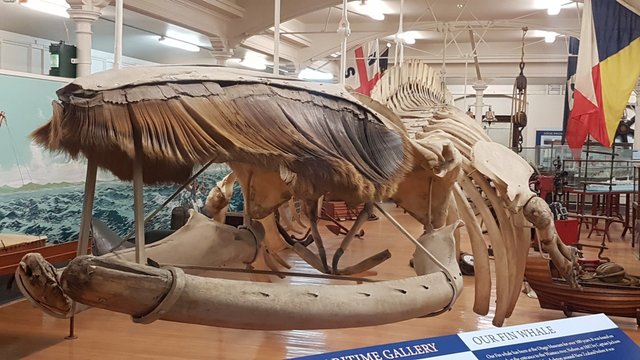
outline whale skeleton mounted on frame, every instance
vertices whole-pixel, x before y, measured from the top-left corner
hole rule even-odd
[[[371,97],[389,108],[400,117],[412,136],[418,139],[446,138],[451,141],[462,155],[461,174],[454,188],[454,196],[460,216],[464,220],[474,253],[475,280],[475,295],[474,312],[485,315],[489,310],[489,295],[491,291],[491,281],[488,255],[479,220],[484,221],[495,255],[497,297],[494,324],[499,325],[513,312],[523,277],[530,239],[529,222],[535,227],[543,249],[560,269],[564,276],[575,285],[573,262],[575,250],[564,245],[560,240],[554,226],[552,214],[547,204],[529,189],[528,182],[533,170],[522,158],[502,145],[492,142],[480,126],[463,112],[451,105],[451,98],[437,73],[427,65],[417,62],[408,62],[387,72],[372,91]],[[480,220],[475,215],[468,200],[469,198],[479,213]],[[489,211],[486,198],[494,212]]]
[[[525,216],[544,233],[543,244],[560,254],[551,258],[567,277],[572,276],[571,254],[559,245],[546,211],[532,195],[490,163],[483,167],[469,161],[482,133],[454,135],[442,116],[457,119],[455,112],[442,113],[432,119],[442,127],[422,138],[411,139],[394,113],[369,99],[359,99],[338,86],[306,83],[247,71],[204,66],[156,66],[107,71],[78,79],[60,90],[51,121],[33,133],[34,140],[51,150],[89,158],[124,180],[131,180],[136,148],[141,150],[145,183],[185,181],[194,168],[211,160],[228,163],[240,181],[245,201],[245,223],[268,216],[293,196],[308,203],[310,226],[320,254],[301,252],[306,261],[323,272],[342,273],[336,263],[368,211],[355,222],[329,267],[318,230],[314,204],[320,196],[345,200],[349,205],[364,203],[367,211],[383,199],[392,198],[425,226],[426,233],[416,241],[415,261],[418,277],[364,285],[301,287],[201,278],[183,274],[179,269],[153,269],[115,259],[79,257],[60,275],[33,255],[27,255],[17,272],[20,284],[27,285],[36,303],[46,305],[43,288],[54,289],[55,296],[65,296],[84,304],[129,313],[141,322],[163,319],[249,329],[297,329],[365,326],[436,314],[451,307],[462,287],[453,240],[456,207],[462,218],[477,230],[461,188],[474,194],[470,181],[457,183],[461,169],[482,187],[483,193],[496,203],[505,199],[515,213],[500,212],[499,216],[523,226]],[[499,326],[512,311],[521,284],[520,260],[530,244],[510,233],[523,229],[492,229],[491,236],[505,232],[504,246],[496,244],[499,271],[515,270],[499,277],[497,286],[499,310],[494,321]],[[424,68],[411,68],[412,74],[394,70],[409,85],[386,89],[388,98],[397,106],[420,106],[423,100],[412,93],[431,96],[437,83],[431,70],[425,84],[414,79],[425,75]],[[480,291],[476,291],[476,312],[487,313],[489,300],[485,279]],[[143,280],[149,289],[142,302],[130,303],[133,292]],[[475,238],[472,250],[486,253],[486,246]],[[255,230],[256,252],[263,235]],[[385,79],[390,85],[399,79]],[[103,287],[106,278],[111,285]]]

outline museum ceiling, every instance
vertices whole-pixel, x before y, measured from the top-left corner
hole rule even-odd
[[[528,27],[525,43],[526,59],[534,76],[562,76],[560,70],[566,61],[568,36],[578,36],[582,4],[568,0],[522,0],[514,1],[492,0],[404,0],[403,31],[416,42],[405,44],[405,59],[419,59],[439,65],[444,58],[455,77],[463,67],[472,66],[470,30],[474,33],[479,59],[485,71],[498,73],[507,63],[511,67],[520,60],[523,26]],[[264,57],[269,64],[273,50],[273,26],[274,0],[124,0],[124,55],[154,62],[169,63],[214,63],[216,55],[227,54],[240,60],[248,56]],[[330,55],[338,52],[342,35],[337,32],[342,15],[342,0],[281,0],[282,38],[280,49],[282,67],[291,71],[310,65],[329,69],[339,61]],[[369,0],[365,7],[359,0],[348,3],[348,18],[352,32],[348,42],[352,46],[379,38],[381,46],[394,43],[394,37],[399,31],[401,0]],[[36,12],[9,0],[4,0],[0,7],[0,29],[46,39],[74,42],[74,25],[72,20]],[[113,52],[114,8],[112,4],[103,10],[103,15],[93,25],[95,49]],[[161,35],[198,45],[201,51],[189,52],[166,47],[157,42]],[[548,9],[553,6],[562,8],[558,15],[548,15]],[[557,64],[552,69],[559,74],[549,73],[549,64]]]

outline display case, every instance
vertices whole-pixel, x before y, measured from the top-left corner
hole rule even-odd
[[[520,154],[523,158],[535,168],[540,174],[553,174],[555,170],[554,165],[554,161],[560,162],[567,160],[574,160],[573,151],[566,145],[550,145],[548,146],[525,147]],[[600,145],[591,144],[582,148],[580,159],[586,159],[594,161],[603,161],[608,162],[611,158],[612,149],[604,147]],[[615,160],[620,161],[629,161],[633,159],[633,150],[631,144],[616,144],[614,149],[615,153]],[[630,174],[631,170],[626,172]]]

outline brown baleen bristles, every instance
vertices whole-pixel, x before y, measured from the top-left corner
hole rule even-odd
[[[80,155],[94,159],[100,167],[108,169],[122,180],[131,180],[134,155],[134,138],[138,138],[143,148],[144,178],[145,183],[180,182],[186,180],[194,168],[213,159],[217,162],[242,162],[277,171],[287,169],[296,175],[292,188],[310,196],[328,193],[354,203],[382,199],[391,195],[400,179],[412,168],[412,150],[404,129],[394,125],[393,121],[369,110],[354,98],[329,95],[303,89],[265,83],[218,83],[214,81],[186,82],[177,81],[100,90],[79,88],[75,83],[57,92],[62,103],[55,103],[52,120],[32,134],[33,140],[51,150],[65,152],[75,159]]]

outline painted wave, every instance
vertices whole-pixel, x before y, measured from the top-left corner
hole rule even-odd
[[[83,184],[51,184],[36,186],[26,186],[22,189],[0,192],[0,232],[14,232],[35,235],[46,235],[50,243],[61,243],[77,239],[79,230],[84,188]],[[97,184],[93,210],[93,217],[101,220],[120,236],[126,236],[133,228],[133,189],[131,183],[116,181],[106,181]],[[220,166],[218,169],[209,170],[200,176],[191,190],[184,190],[150,221],[146,226],[146,230],[165,230],[169,228],[172,209],[178,206],[190,208],[198,208],[202,206],[210,189],[230,171]],[[150,214],[172,195],[179,186],[173,185],[162,185],[160,186],[146,186],[144,190],[144,202],[145,214]],[[242,211],[243,203],[239,187],[237,183],[229,207],[229,211]]]

